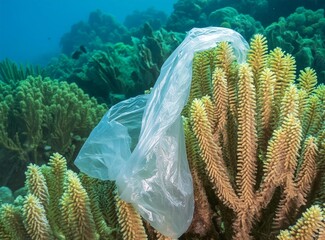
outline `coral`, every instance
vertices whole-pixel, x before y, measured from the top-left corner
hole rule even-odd
[[[189,101],[184,112],[186,118],[185,125],[188,158],[194,181],[194,192],[200,196],[195,202],[194,221],[187,235],[190,239],[191,234],[208,238],[222,236],[226,239],[249,239],[253,238],[264,239],[273,239],[280,230],[294,223],[306,206],[325,201],[323,193],[324,183],[316,184],[315,179],[325,174],[320,166],[324,166],[324,159],[320,154],[324,149],[324,126],[325,109],[322,103],[324,99],[324,85],[316,86],[317,80],[315,72],[310,67],[301,72],[295,85],[295,62],[293,57],[277,48],[268,53],[266,38],[257,34],[252,40],[247,62],[239,64],[235,62],[231,46],[227,43],[220,43],[216,48],[198,53],[194,56],[192,83]],[[216,215],[221,219],[214,229],[211,215]],[[307,221],[299,220],[295,229],[299,229],[303,225],[310,225]],[[307,230],[301,235],[308,237],[313,230]],[[206,212],[210,219],[202,219],[202,212]],[[314,229],[323,229],[324,225],[316,224]],[[203,221],[210,228],[206,230],[202,225]],[[208,199],[209,204],[204,204],[204,199]],[[198,192],[198,186],[205,187]],[[305,217],[309,214],[308,210]]]
[[[308,10],[300,6],[297,10],[286,18],[281,17],[278,22],[273,23],[265,29],[265,33],[269,42],[270,47],[278,46],[294,56],[297,61],[297,69],[301,70],[307,67],[312,67],[316,71],[319,78],[319,82],[325,83],[325,60],[324,62],[325,54],[324,44],[325,34],[325,24],[324,9],[320,9],[316,11]]]
[[[262,24],[258,21],[257,21],[252,17],[250,15],[240,14],[238,12],[235,8],[229,7],[224,7],[226,8],[221,8],[214,11],[209,14],[208,21],[209,24],[215,26],[227,27],[228,28],[234,29],[238,32],[243,35],[245,39],[251,39],[251,37],[255,34],[259,33],[263,33],[264,30]]]
[[[207,15],[203,12],[204,6],[206,1],[198,0],[193,1],[185,0],[178,0],[174,5],[174,11],[169,17],[167,21],[166,28],[173,31],[180,32],[187,31],[194,27],[201,27],[205,26]]]
[[[34,76],[42,75],[43,76],[45,74],[43,70],[38,66],[35,67],[30,65],[22,66],[24,65],[18,65],[10,60],[11,59],[6,59],[0,62],[0,81],[1,81],[8,84],[16,84],[18,81],[26,79],[29,75]]]
[[[6,187],[7,186],[3,186],[1,187],[0,188],[0,205],[4,203],[9,203],[13,201],[14,199],[13,194],[10,188]]]
[[[193,27],[201,27],[208,26],[208,19],[210,14],[216,10],[228,7],[235,9],[242,14],[247,14],[251,17],[260,22],[265,26],[270,24],[283,16],[287,16],[294,11],[297,7],[304,6],[309,9],[314,10],[323,8],[323,1],[306,1],[300,0],[288,2],[281,0],[245,0],[241,1],[231,0],[226,1],[218,0],[178,0],[174,5],[174,10],[169,17],[166,25],[167,29],[180,32],[189,30]],[[284,3],[286,7],[282,7]]]
[[[103,14],[100,10],[96,10],[98,11],[91,12],[88,19],[86,23],[82,21],[72,26],[70,32],[65,34],[61,39],[62,52],[66,54],[70,54],[81,45],[84,45],[89,48],[89,44],[94,41],[98,41],[102,43],[109,42],[113,43],[122,42],[130,42],[130,37],[126,28],[115,20],[112,15]]]
[[[299,219],[295,225],[290,227],[290,230],[287,230],[281,231],[279,235],[278,234],[278,239],[282,240],[297,239],[316,239],[318,236],[318,239],[322,239],[320,235],[318,234],[324,234],[325,215],[324,211],[325,209],[322,209],[322,207],[317,205],[313,205],[303,213],[303,216]]]
[[[51,63],[45,70],[48,76],[60,80],[77,83],[85,92],[92,96],[96,97],[98,101],[111,105],[125,99],[142,93],[146,90],[152,87],[159,74],[159,70],[165,60],[181,41],[184,35],[166,31],[163,29],[157,31],[153,31],[149,24],[144,24],[140,31],[135,33],[138,37],[132,37],[132,44],[129,44],[120,42],[115,44],[111,43],[90,43],[94,46],[89,49],[88,53],[82,54],[78,60],[70,59],[63,55]]]
[[[315,87],[317,83],[317,78],[316,74],[314,70],[308,67],[303,71],[302,70],[298,80],[299,84],[298,83],[299,88],[305,90],[308,95],[312,94]]]
[[[29,76],[27,79],[19,81],[14,85],[2,83],[0,86],[0,143],[1,149],[0,153],[1,175],[1,185],[8,185],[15,189],[21,185],[21,177],[28,163],[33,163],[42,164],[43,159],[46,159],[52,152],[59,151],[65,153],[69,161],[73,159],[93,127],[96,125],[106,110],[104,105],[98,105],[96,100],[85,95],[77,85],[64,82],[60,82],[46,78]]]
[[[161,11],[157,10],[152,7],[144,11],[135,11],[131,14],[125,17],[124,24],[127,28],[137,28],[141,26],[146,23],[146,22],[150,24],[154,30],[157,30],[161,28],[165,23],[167,19],[167,17],[165,13]]]
[[[116,205],[118,210],[117,215],[118,215],[119,223],[121,227],[121,231],[123,234],[123,239],[134,240],[147,239],[147,235],[143,226],[141,216],[138,214],[130,203],[127,203],[122,200],[116,194]]]
[[[70,83],[75,83],[88,94],[93,97],[94,97],[100,102],[112,105],[130,96],[129,92],[133,90],[137,92],[136,88],[141,89],[141,85],[135,86],[132,78],[138,71],[135,66],[135,58],[128,56],[129,53],[132,57],[135,49],[121,43],[114,45],[108,43],[105,50],[95,50],[83,56],[76,61],[68,58],[64,55],[54,61],[48,66],[46,68],[48,75],[61,81],[67,81]],[[121,71],[122,65],[126,67]]]
[[[23,222],[22,205],[21,199],[16,199],[21,202],[17,205],[9,204],[5,204],[1,205],[0,210],[0,235],[1,239],[13,239],[22,240],[26,239],[27,234],[27,230],[24,226]]]
[[[65,184],[64,191],[60,200],[60,205],[62,208],[62,220],[64,225],[63,230],[68,239],[95,239],[96,237],[95,224],[93,216],[91,212],[90,200],[86,191],[83,187],[80,180],[77,175],[77,174],[69,170],[66,174],[66,180]]]
[[[48,220],[46,216],[45,209],[41,202],[35,195],[30,194],[26,196],[26,197],[23,208],[23,217],[25,218],[25,222],[27,233],[26,235],[28,235],[33,239],[45,240],[48,239],[53,239],[53,235],[51,230],[49,224]]]
[[[0,208],[0,235],[1,239],[15,239],[19,240],[32,239],[69,239],[73,240],[80,239],[123,239],[127,240],[132,239],[147,239],[147,235],[141,217],[132,206],[119,198],[113,182],[101,182],[83,175],[78,175],[65,167],[67,163],[64,157],[55,152],[50,158],[48,165],[44,165],[40,167],[33,165],[28,166],[26,185],[28,186],[28,192],[26,196],[17,198],[15,204],[3,204]],[[40,194],[40,192],[45,192],[50,194]]]

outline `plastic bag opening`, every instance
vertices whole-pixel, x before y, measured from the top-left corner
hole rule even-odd
[[[188,228],[192,220],[194,209],[194,201],[192,179],[186,156],[184,133],[181,118],[181,112],[187,101],[190,89],[192,70],[192,60],[195,52],[206,50],[215,46],[218,42],[227,41],[233,46],[238,63],[245,61],[248,44],[240,34],[230,29],[214,27],[195,28],[190,31],[184,40],[165,62],[154,87],[149,95],[142,95],[126,100],[115,105],[107,112],[92,132],[80,151],[75,161],[75,165],[83,172],[92,177],[104,180],[115,180],[121,198],[134,206],[141,215],[145,219],[160,232],[166,236],[174,238],[180,237]]]

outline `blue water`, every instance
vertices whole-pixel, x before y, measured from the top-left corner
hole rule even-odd
[[[59,43],[63,34],[70,31],[70,27],[74,24],[80,21],[87,21],[90,12],[100,9],[102,12],[113,15],[117,21],[123,22],[125,17],[130,14],[135,10],[143,11],[150,7],[153,7],[158,10],[166,12],[167,15],[172,11],[175,0],[154,1],[150,0],[54,0],[0,0],[0,62],[5,58],[9,58],[19,63],[46,64],[52,56],[57,55],[60,51],[60,47]]]

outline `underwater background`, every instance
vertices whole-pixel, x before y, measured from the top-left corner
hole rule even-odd
[[[147,0],[133,1],[128,0],[120,1],[114,0],[106,1],[102,0],[92,1],[88,0],[82,1],[53,1],[49,0],[43,1],[32,0],[28,1],[21,1],[17,0],[11,1],[4,0],[0,2],[0,28],[1,32],[0,45],[0,59],[9,58],[14,61],[25,64],[28,63],[46,65],[51,57],[59,54],[61,49],[60,44],[60,40],[63,34],[69,31],[72,25],[80,21],[87,21],[89,13],[98,9],[107,14],[111,14],[118,21],[122,23],[127,15],[131,14],[134,10],[143,11],[153,6],[168,15],[172,10],[172,4],[176,1],[172,0],[158,2],[154,4]]]
[[[255,34],[265,35],[269,49],[278,47],[295,58],[295,76],[308,66],[314,69],[317,76],[317,85],[325,84],[325,17],[324,12],[325,0],[299,0],[295,1],[277,0],[167,0],[161,1],[139,0],[91,0],[76,1],[0,0],[0,203],[12,203],[15,197],[26,194],[25,173],[30,163],[39,166],[48,163],[51,156],[57,152],[65,157],[68,169],[78,172],[73,162],[92,129],[96,126],[109,107],[123,100],[143,93],[151,88],[159,75],[161,66],[168,57],[184,39],[187,32],[194,27],[202,27],[213,26],[230,28],[240,33],[249,43]],[[319,106],[323,119],[323,106]]]

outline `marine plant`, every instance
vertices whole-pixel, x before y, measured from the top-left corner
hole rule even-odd
[[[7,185],[15,188],[21,185],[20,178],[24,172],[27,164],[30,163],[42,164],[45,158],[46,160],[52,152],[60,151],[65,154],[69,162],[73,159],[91,130],[100,119],[106,110],[104,105],[99,105],[95,99],[88,96],[75,84],[69,84],[66,82],[61,82],[47,78],[29,76],[26,80],[21,80],[15,85],[0,83],[0,143],[1,185]]]

